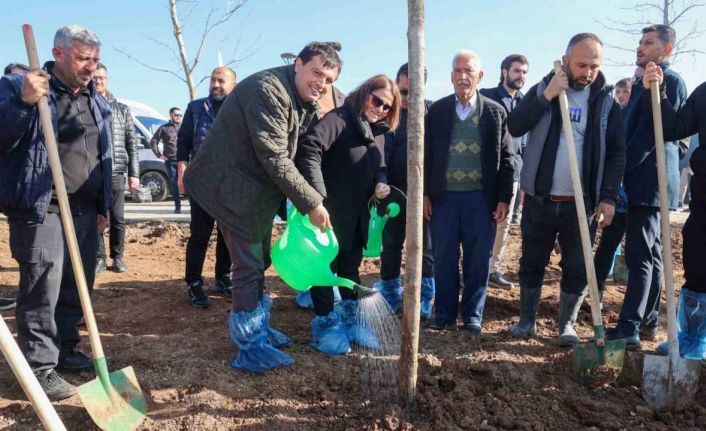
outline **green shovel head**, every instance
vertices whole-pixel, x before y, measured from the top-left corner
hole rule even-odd
[[[598,336],[600,334],[604,341],[604,345],[600,346],[596,344],[595,340],[579,344],[574,347],[574,363],[578,381],[582,384],[589,384],[597,386],[603,383],[613,383],[622,369],[625,357],[625,339],[609,341],[602,337],[604,331],[602,326],[599,328],[593,328]]]
[[[127,367],[121,370],[108,373],[107,365],[105,358],[98,358],[94,360],[97,378],[78,387],[78,394],[84,406],[97,426],[105,431],[132,430],[136,429],[146,416],[147,407],[145,398],[142,392],[132,367]]]

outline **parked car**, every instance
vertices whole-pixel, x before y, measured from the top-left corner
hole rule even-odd
[[[153,108],[145,104],[130,100],[120,99],[119,101],[129,107],[132,115],[136,131],[140,141],[138,148],[140,169],[140,182],[141,186],[149,188],[151,192],[153,201],[161,201],[170,196],[170,189],[167,171],[163,160],[157,158],[151,148],[150,141],[159,126],[168,122],[168,119]],[[160,152],[162,145],[160,142]]]

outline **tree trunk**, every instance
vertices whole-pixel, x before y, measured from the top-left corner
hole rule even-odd
[[[192,72],[189,66],[189,63],[183,39],[181,26],[178,18],[177,11],[176,0],[169,0],[170,8],[170,12],[174,34],[179,50],[179,54],[184,72],[186,82],[189,89],[190,99],[192,102],[196,97],[196,87],[193,81]]]
[[[669,14],[670,5],[670,1],[668,0],[664,0],[663,13],[663,24],[666,25],[670,25]]]
[[[408,135],[408,145],[407,180],[408,184],[406,226],[406,263],[404,281],[404,306],[402,322],[402,342],[400,358],[400,400],[403,406],[412,407],[416,393],[419,339],[422,247],[422,221],[424,142],[424,0],[408,0],[408,22],[409,94],[407,131]]]

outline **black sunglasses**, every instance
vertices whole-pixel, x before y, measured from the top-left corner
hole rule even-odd
[[[182,114],[177,113],[173,113],[175,114],[171,114],[174,115],[176,117],[182,117]]]
[[[370,93],[371,97],[372,104],[377,108],[383,107],[382,108],[384,112],[388,112],[391,110],[392,106],[388,104],[385,104],[384,101],[377,96],[373,93]]]
[[[409,93],[410,92],[406,89],[400,89],[399,91],[401,95],[407,97]]]

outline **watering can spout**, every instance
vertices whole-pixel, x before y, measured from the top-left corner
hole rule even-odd
[[[361,298],[362,298],[374,295],[379,292],[378,291],[372,288],[366,287],[356,283],[353,289],[360,299]]]

